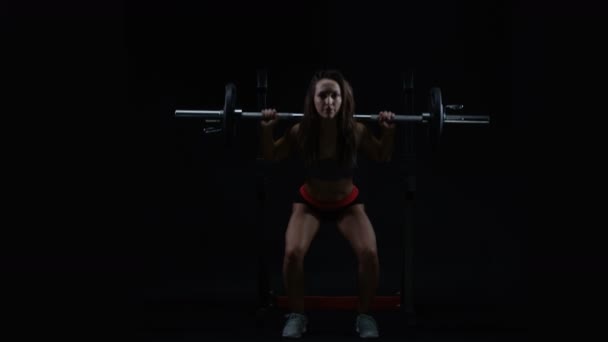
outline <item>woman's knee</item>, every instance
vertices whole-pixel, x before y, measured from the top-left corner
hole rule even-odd
[[[291,264],[295,263],[299,263],[303,261],[307,251],[304,247],[300,246],[295,246],[287,248],[286,247],[285,254],[285,260],[286,262]]]
[[[356,253],[358,258],[360,262],[371,263],[377,262],[378,260],[378,255],[376,246],[368,245],[367,246],[363,246],[357,249]]]

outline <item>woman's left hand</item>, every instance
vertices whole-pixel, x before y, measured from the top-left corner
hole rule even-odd
[[[395,116],[396,115],[392,112],[388,111],[383,111],[379,113],[379,117],[378,118],[381,128],[386,129],[394,129],[395,127],[395,123],[389,123],[389,121],[393,120]]]

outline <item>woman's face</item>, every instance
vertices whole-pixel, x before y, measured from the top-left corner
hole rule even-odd
[[[324,119],[332,119],[336,116],[340,109],[342,98],[341,90],[338,83],[336,81],[329,79],[321,79],[316,83],[314,101],[315,107],[319,115]]]

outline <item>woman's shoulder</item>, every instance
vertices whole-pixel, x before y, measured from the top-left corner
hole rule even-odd
[[[355,133],[357,134],[361,133],[366,126],[362,123],[357,121],[355,121]]]
[[[288,142],[292,148],[297,146],[298,144],[298,134],[300,126],[300,123],[296,123],[288,129],[286,133]]]
[[[360,142],[360,141],[367,128],[363,123],[359,122],[355,122],[355,124],[354,133],[357,145],[358,147]]]
[[[298,133],[300,127],[300,123],[295,123],[289,130],[289,135],[292,139],[296,137]]]

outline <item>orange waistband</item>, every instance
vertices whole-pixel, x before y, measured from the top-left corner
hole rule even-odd
[[[300,193],[305,200],[316,207],[320,209],[337,209],[346,206],[355,200],[359,194],[359,190],[356,185],[354,185],[351,193],[345,198],[338,201],[320,201],[313,198],[306,190],[305,183],[299,189]]]

